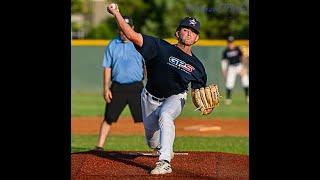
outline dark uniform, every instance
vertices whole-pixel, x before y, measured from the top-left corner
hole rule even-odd
[[[237,46],[236,48],[231,50],[232,49],[226,48],[223,53],[223,58],[221,59],[224,59],[228,60],[229,65],[236,65],[240,63],[241,63],[241,59],[243,55],[243,54],[239,47]]]
[[[141,54],[144,58],[148,74],[148,80],[146,86],[147,91],[156,97],[161,98],[166,98],[172,95],[182,93],[188,90],[188,85],[191,81],[191,87],[194,89],[206,86],[207,76],[203,65],[199,59],[192,53],[192,56],[185,53],[179,48],[163,40],[149,36],[143,34],[143,44],[142,48],[136,47],[136,48]]]

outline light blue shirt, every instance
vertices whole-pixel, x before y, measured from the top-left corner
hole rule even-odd
[[[112,68],[112,73],[111,80],[123,84],[131,83],[143,80],[143,73],[144,69],[143,67],[144,61],[142,55],[135,49],[134,44],[130,41],[123,43],[119,36],[112,40],[105,49],[102,67],[107,68]]]

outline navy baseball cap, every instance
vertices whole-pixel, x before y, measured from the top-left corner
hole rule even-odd
[[[132,28],[133,24],[133,21],[131,17],[127,16],[123,16],[124,19],[127,24],[129,24]]]
[[[234,37],[233,36],[229,36],[227,40],[229,42],[233,42],[234,41]]]
[[[177,29],[177,30],[182,27],[188,27],[192,28],[198,35],[200,32],[200,22],[193,17],[187,17],[181,20],[179,25]]]

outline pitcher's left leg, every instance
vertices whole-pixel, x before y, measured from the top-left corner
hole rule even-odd
[[[174,119],[178,117],[180,114],[185,104],[187,93],[181,93],[183,94],[174,95],[167,98],[163,104],[163,105],[160,110],[159,116],[160,138],[160,144],[161,144],[159,160],[166,160],[169,162],[171,161],[173,150],[173,145],[175,137],[175,128]]]

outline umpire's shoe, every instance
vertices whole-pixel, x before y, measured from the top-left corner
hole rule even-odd
[[[97,151],[104,151],[104,148],[103,147],[95,146],[96,147],[92,150]]]
[[[160,161],[159,160],[156,164],[156,167],[149,173],[153,174],[164,174],[171,173],[172,171],[171,166],[167,161],[163,160]]]

